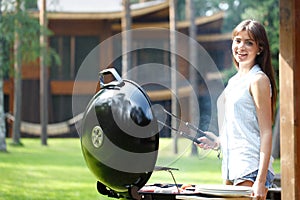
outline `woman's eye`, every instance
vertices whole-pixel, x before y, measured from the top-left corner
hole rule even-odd
[[[252,46],[253,44],[254,43],[250,41],[246,41],[246,45],[248,46]]]
[[[236,43],[240,43],[242,41],[239,39],[235,39],[234,42]]]

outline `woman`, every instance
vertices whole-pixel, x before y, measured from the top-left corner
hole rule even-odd
[[[220,105],[224,106],[224,117],[222,125],[220,128],[220,138],[216,138],[215,142],[208,139],[210,137],[202,137],[198,139],[203,143],[198,145],[202,148],[217,148],[221,147],[223,156],[222,165],[222,175],[226,183],[241,186],[251,186],[253,190],[253,196],[257,199],[265,199],[268,189],[271,185],[273,180],[274,174],[272,167],[271,156],[272,134],[272,123],[274,118],[276,99],[277,94],[274,73],[271,63],[270,49],[268,40],[265,29],[259,22],[251,20],[244,20],[232,31],[232,53],[237,72],[229,81],[223,93],[223,101],[219,97],[218,110]],[[215,134],[206,132],[211,137]]]

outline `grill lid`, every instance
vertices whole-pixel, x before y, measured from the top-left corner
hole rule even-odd
[[[81,136],[81,147],[87,166],[91,170],[98,180],[98,191],[102,193],[106,193],[104,188],[109,188],[109,190],[117,195],[131,196],[147,183],[154,169],[158,153],[159,137],[158,125],[151,108],[151,103],[145,91],[139,85],[132,81],[121,78],[114,68],[110,68],[100,72],[100,83],[101,89],[93,97],[90,101],[85,111],[82,123]],[[112,78],[112,81],[105,83],[105,78]]]

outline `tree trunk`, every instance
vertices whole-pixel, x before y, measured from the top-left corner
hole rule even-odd
[[[7,151],[6,144],[6,140],[5,142],[6,137],[6,133],[5,120],[4,108],[3,89],[3,80],[1,75],[0,77],[0,109],[0,150],[1,152],[5,152]],[[1,61],[0,64],[1,66]],[[1,49],[1,45],[0,47]]]
[[[20,132],[21,118],[21,111],[22,103],[21,105],[22,99],[22,97],[21,70],[22,61],[21,56],[21,46],[20,37],[18,32],[20,25],[18,21],[15,21],[16,30],[15,34],[14,49],[14,96],[14,114],[15,120],[13,124],[13,143],[17,145],[21,144],[20,140],[21,136]],[[20,5],[20,0],[16,0],[16,12],[21,12]]]
[[[122,26],[122,77],[125,78],[129,79],[131,77],[128,77],[127,73],[131,66],[131,52],[130,54],[131,48],[131,32],[130,34],[131,24],[130,1],[128,0],[122,0],[123,8],[123,12],[121,24]]]
[[[195,8],[194,4],[194,0],[186,0],[186,19],[189,23],[189,35],[190,39],[189,50],[189,62],[195,64],[193,65],[197,66],[197,49],[195,45],[193,45],[193,41],[197,40],[196,35],[195,14],[194,8]],[[199,110],[195,107],[199,107],[195,99],[191,96],[190,95],[189,102],[189,106],[190,122],[193,124],[199,124],[199,116],[196,115],[200,114],[196,112]],[[198,96],[197,81],[197,74],[195,69],[192,64],[190,64],[189,69],[189,75],[190,83],[196,95]],[[198,150],[197,146],[193,145],[192,144],[192,148],[191,155],[197,155],[198,151]]]
[[[169,3],[170,3],[169,10],[170,33],[170,38],[171,64],[171,68],[173,68],[172,72],[171,73],[171,86],[172,92],[171,107],[171,111],[174,115],[178,116],[178,109],[177,100],[178,96],[177,75],[178,71],[177,66],[177,53],[176,55],[177,50],[176,25],[177,18],[176,15],[176,8],[177,0],[170,0]],[[173,150],[176,155],[178,152],[178,134],[173,131],[172,130],[173,144]],[[179,125],[177,120],[173,117],[171,121],[171,126],[177,128]]]
[[[0,151],[5,152],[7,151],[5,137],[6,139],[6,130],[5,123],[4,104],[4,100],[3,95],[4,97],[3,90],[3,66],[2,68],[3,62],[3,41],[1,37],[0,39]],[[1,8],[0,11],[0,26],[2,26],[2,13]],[[0,0],[0,8],[2,7],[2,0]]]
[[[40,54],[40,112],[41,132],[41,144],[43,145],[47,145],[47,135],[48,115],[48,73],[46,64],[45,60],[46,58],[47,38],[45,31],[46,27],[47,27],[46,10],[46,0],[42,0],[41,4],[40,17],[40,23],[41,27],[40,36],[40,47],[41,45]]]

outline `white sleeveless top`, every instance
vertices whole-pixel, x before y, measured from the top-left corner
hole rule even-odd
[[[256,170],[259,168],[260,144],[260,133],[256,111],[253,99],[250,93],[250,85],[255,75],[259,73],[263,73],[258,65],[254,65],[251,69],[245,76],[239,77],[236,73],[229,81],[224,91],[224,97],[225,97],[223,105],[224,114],[224,121],[221,128],[220,136],[223,156],[222,165],[222,176],[224,179],[233,180],[244,176]],[[272,163],[270,161],[269,170],[274,173],[272,167]]]

